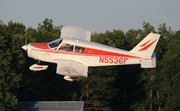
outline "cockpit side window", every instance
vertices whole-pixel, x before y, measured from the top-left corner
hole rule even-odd
[[[74,52],[77,53],[83,53],[85,49],[84,47],[79,46],[75,46],[75,48]]]
[[[62,43],[59,49],[58,50],[66,51],[71,52],[73,52],[74,45],[66,43]]]

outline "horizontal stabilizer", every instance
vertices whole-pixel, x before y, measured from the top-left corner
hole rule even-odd
[[[153,52],[152,59],[145,59],[141,60],[141,68],[155,68],[156,66],[156,54],[154,53]]]

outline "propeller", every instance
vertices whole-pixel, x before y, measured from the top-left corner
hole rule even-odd
[[[25,45],[22,46],[22,50],[23,49],[27,51],[28,47],[27,49],[27,33],[26,31],[25,41]]]
[[[23,45],[22,48],[23,49],[27,51],[27,45]]]

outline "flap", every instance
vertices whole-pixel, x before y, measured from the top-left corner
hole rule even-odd
[[[61,33],[61,37],[69,37],[81,39],[85,40],[90,41],[91,37],[91,32],[86,30],[86,29],[80,27],[74,26],[64,26],[63,28],[62,26]]]
[[[60,59],[56,60],[58,59],[54,60],[53,61],[57,63],[57,67],[56,72],[58,74],[69,76],[83,76],[87,77],[88,67],[81,63],[69,60],[64,60]]]

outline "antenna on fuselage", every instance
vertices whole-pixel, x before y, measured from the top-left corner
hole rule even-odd
[[[25,39],[25,44],[27,47],[27,32],[26,30]]]
[[[24,43],[25,41],[25,45],[22,46],[22,50],[23,49],[27,51],[27,29],[24,37],[26,37],[23,39],[25,39]]]

